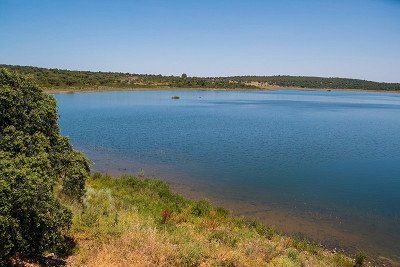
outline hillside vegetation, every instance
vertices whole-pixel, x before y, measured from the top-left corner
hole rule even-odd
[[[385,90],[396,91],[400,91],[400,83],[382,83],[363,80],[342,78],[305,77],[299,76],[244,76],[222,77],[188,77],[185,73],[181,76],[172,76],[150,75],[110,72],[70,71],[71,70],[50,69],[26,66],[0,65],[4,67],[34,78],[41,87],[47,90],[68,90],[72,91],[87,90],[94,90],[99,89],[103,90],[119,88],[194,88],[235,89],[246,89],[269,88],[284,87],[307,88],[346,89],[355,89],[385,91]]]
[[[171,192],[167,184],[163,182],[134,176],[114,177],[98,174],[90,176],[89,163],[85,156],[73,149],[68,139],[60,135],[58,123],[55,98],[42,92],[32,80],[4,69],[0,70],[0,265],[28,265],[111,266],[361,266],[365,258],[360,253],[355,260],[340,253],[329,251],[305,241],[282,235],[256,221],[249,221],[229,215],[227,210],[215,207],[206,201],[191,201]]]
[[[72,233],[78,244],[78,252],[67,260],[69,264],[75,266],[268,266],[350,266],[355,266],[355,261],[340,253],[330,252],[305,241],[281,235],[260,223],[231,216],[226,209],[213,207],[208,201],[191,201],[171,192],[166,183],[141,177],[127,176],[114,178],[96,173],[87,183],[87,191],[83,209],[74,209],[74,221]],[[363,262],[361,256],[357,260]]]

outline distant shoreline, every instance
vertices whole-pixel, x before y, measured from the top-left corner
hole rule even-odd
[[[26,75],[30,75],[39,87],[43,88],[48,92],[56,93],[63,92],[83,92],[104,91],[127,90],[234,90],[274,90],[282,88],[293,88],[301,90],[342,90],[380,92],[400,92],[400,83],[378,82],[351,78],[329,77],[305,76],[276,75],[270,76],[252,76],[248,75],[240,76],[204,77],[189,76],[182,74],[181,76],[165,75],[125,73],[117,72],[101,72],[54,69],[26,66],[10,65],[0,64],[0,68],[5,68]]]
[[[72,88],[65,89],[57,88],[47,88],[43,89],[43,91],[50,94],[55,93],[80,93],[101,92],[124,91],[166,91],[170,90],[179,91],[265,91],[288,90],[313,91],[327,91],[331,92],[338,91],[361,92],[382,93],[400,93],[400,91],[396,90],[381,90],[359,89],[349,89],[343,88],[339,89],[325,88],[312,88],[290,87],[283,87],[275,86],[255,88],[215,88],[193,87],[136,87],[115,87],[105,86],[103,87]]]

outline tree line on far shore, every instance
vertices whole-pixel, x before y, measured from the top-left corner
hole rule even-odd
[[[243,76],[221,77],[189,77],[186,73],[179,76],[171,76],[109,72],[76,71],[56,69],[51,69],[27,66],[7,65],[0,64],[0,66],[17,72],[22,74],[31,76],[42,88],[53,89],[65,89],[72,88],[77,89],[110,87],[113,88],[149,88],[153,87],[160,88],[209,88],[232,89],[253,89],[269,87],[317,88],[336,89],[354,89],[392,91],[400,90],[400,83],[386,83],[355,79],[331,77],[330,78],[318,77],[294,76],[281,75],[277,76]]]

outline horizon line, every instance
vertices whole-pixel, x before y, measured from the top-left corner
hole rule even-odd
[[[116,71],[94,70],[73,69],[65,68],[50,67],[40,66],[26,65],[14,64],[0,63],[0,66],[28,67],[45,69],[52,70],[85,72],[102,73],[114,73],[134,75],[162,76],[167,77],[181,77],[181,75],[186,74],[188,78],[212,79],[213,78],[250,77],[295,77],[314,78],[337,79],[343,79],[364,81],[377,83],[388,84],[400,84],[400,82],[392,82],[378,81],[359,78],[355,78],[334,76],[325,76],[303,75],[277,74],[263,75],[248,74],[242,75],[217,76],[192,76],[185,72],[183,72],[180,74],[163,74],[157,73],[159,74],[140,73],[132,72]]]

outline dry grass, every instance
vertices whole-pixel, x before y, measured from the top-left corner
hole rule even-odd
[[[316,246],[300,242],[290,237],[280,235],[258,223],[250,223],[241,218],[235,218],[227,214],[225,210],[213,207],[205,201],[196,202],[185,199],[170,192],[167,184],[157,181],[128,177],[113,178],[97,175],[89,181],[84,209],[72,206],[74,213],[73,235],[78,244],[76,253],[67,260],[68,265],[75,266],[354,266],[353,260],[341,254],[326,251]]]

